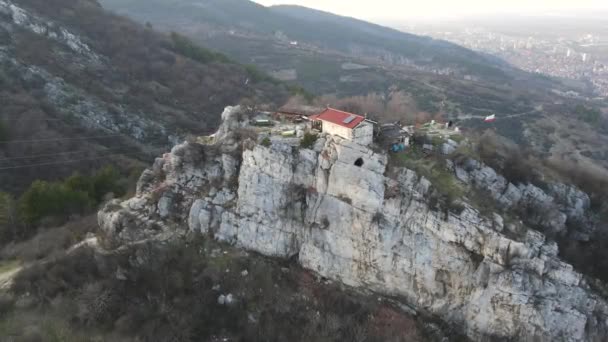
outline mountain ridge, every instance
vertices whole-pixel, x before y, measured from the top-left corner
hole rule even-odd
[[[358,49],[375,58],[382,58],[385,53],[395,54],[423,65],[450,65],[463,68],[467,72],[475,74],[484,67],[488,73],[503,77],[500,68],[508,66],[480,54],[447,42],[434,40],[431,38],[418,36],[364,21],[298,6],[279,6],[265,7],[247,0],[232,0],[225,2],[210,0],[201,1],[181,0],[168,4],[155,1],[139,5],[141,0],[100,0],[103,5],[122,14],[128,14],[140,20],[155,22],[159,25],[167,25],[174,29],[176,25],[171,25],[171,13],[180,12],[180,21],[195,19],[215,23],[227,28],[240,29],[245,32],[271,35],[280,32],[285,35],[287,39],[316,44],[325,48],[349,52]],[[145,9],[142,13],[135,10],[144,7]],[[195,12],[197,8],[205,11]],[[323,17],[322,21],[314,18]],[[161,18],[161,12],[166,15]]]

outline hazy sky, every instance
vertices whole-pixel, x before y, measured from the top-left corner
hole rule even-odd
[[[370,19],[394,19],[418,17],[443,17],[471,15],[485,13],[511,12],[542,13],[578,9],[608,9],[608,0],[253,0],[264,5],[285,4],[295,4],[320,9],[338,14]]]

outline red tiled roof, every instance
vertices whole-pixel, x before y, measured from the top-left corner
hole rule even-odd
[[[320,113],[316,118],[318,120],[326,121],[345,127],[352,129],[356,127],[366,119],[362,116],[338,110],[331,108],[327,108],[324,112]],[[352,116],[353,118],[349,123],[345,123],[345,120]]]

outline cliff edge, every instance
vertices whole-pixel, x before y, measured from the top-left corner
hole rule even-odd
[[[430,202],[433,185],[430,181],[405,168],[395,170],[387,177],[387,155],[333,136],[321,136],[310,150],[274,141],[268,147],[243,137],[240,108],[229,108],[223,114],[224,123],[216,135],[214,144],[185,143],[175,147],[141,175],[135,198],[111,202],[99,213],[99,223],[107,244],[114,245],[141,240],[155,234],[198,232],[265,255],[286,258],[296,257],[300,264],[324,277],[394,297],[420,311],[434,315],[449,323],[460,327],[472,340],[483,341],[490,339],[561,341],[603,341],[608,335],[608,304],[588,286],[583,276],[559,258],[557,245],[535,230],[525,229],[523,234],[511,234],[498,214],[488,219],[472,206],[463,202],[461,210],[449,210]]]

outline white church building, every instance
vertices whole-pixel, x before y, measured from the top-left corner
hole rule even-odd
[[[320,114],[309,117],[314,122],[320,122],[323,132],[344,138],[365,146],[373,143],[374,129],[373,125],[362,116],[346,112],[331,108],[328,108]]]

